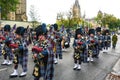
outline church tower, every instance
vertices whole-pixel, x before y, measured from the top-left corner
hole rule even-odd
[[[75,0],[75,4],[74,2],[72,13],[73,11],[73,18],[81,18],[81,9],[79,3],[79,1],[77,0]]]

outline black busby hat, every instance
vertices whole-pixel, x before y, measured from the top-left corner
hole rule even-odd
[[[20,26],[19,28],[18,26],[15,32],[17,34],[23,36],[25,32],[25,31],[24,27]]]
[[[76,34],[81,34],[82,36],[83,33],[82,28],[80,28],[76,30]]]
[[[39,26],[35,28],[36,35],[37,35],[41,34],[42,30],[41,29],[41,25],[39,25]]]
[[[75,39],[77,39],[77,35],[79,34],[83,35],[83,32],[82,28],[78,28],[77,30],[76,28],[75,35]]]
[[[96,35],[95,34],[95,30],[93,29],[89,29],[89,35],[92,34]]]
[[[9,26],[8,24],[4,26],[4,31],[6,31],[10,32],[11,29],[10,24]]]
[[[38,38],[39,35],[47,35],[47,31],[46,24],[44,22],[43,24],[38,26],[35,30],[37,38]]]
[[[105,30],[105,35],[106,33],[110,33],[110,32],[107,28],[107,30]]]
[[[58,30],[58,25],[56,23],[52,26],[54,26],[54,30],[58,31],[56,30]]]
[[[96,30],[96,32],[101,32],[101,28],[99,27],[97,27]]]

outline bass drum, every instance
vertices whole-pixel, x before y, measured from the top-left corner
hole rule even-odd
[[[65,48],[69,48],[70,46],[69,42],[67,40],[66,42],[65,40],[64,45]]]

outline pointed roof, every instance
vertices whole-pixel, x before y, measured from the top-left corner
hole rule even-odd
[[[80,8],[79,1],[77,0],[75,0],[75,2],[74,6],[78,7],[79,8]]]

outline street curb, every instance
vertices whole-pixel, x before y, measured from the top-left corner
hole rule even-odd
[[[108,74],[107,75],[105,79],[106,80],[120,80],[120,78],[116,75],[110,73]],[[111,72],[116,72],[120,71],[120,58],[115,64],[112,69],[113,71]]]
[[[116,72],[120,71],[120,58],[116,63],[112,69],[115,73]]]

